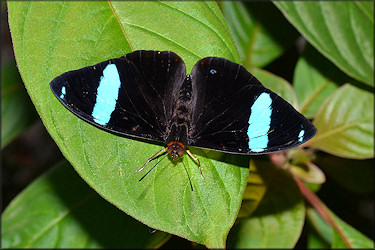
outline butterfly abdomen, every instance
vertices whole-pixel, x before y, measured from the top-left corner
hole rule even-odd
[[[183,145],[187,145],[187,134],[189,130],[190,126],[192,110],[191,106],[192,98],[192,87],[190,75],[187,75],[179,91],[178,97],[175,102],[173,107],[172,120],[171,118],[170,128],[167,140],[167,145],[174,141],[182,143]]]

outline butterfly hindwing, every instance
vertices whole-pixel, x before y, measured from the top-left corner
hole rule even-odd
[[[177,86],[172,80],[164,81],[164,79],[174,79],[182,82],[186,73],[185,65],[177,55],[171,52],[143,51],[137,51],[120,58],[108,60],[95,65],[77,70],[67,72],[55,78],[50,85],[53,92],[63,105],[80,118],[102,129],[118,134],[134,136],[164,142],[168,128],[168,121],[171,115],[171,96]]]
[[[194,67],[192,73],[194,104],[192,119],[192,125],[189,135],[189,145],[227,152],[243,154],[255,154],[279,151],[301,144],[313,136],[316,132],[315,127],[289,104],[276,94],[266,88],[242,66],[222,58],[211,57],[200,60]]]

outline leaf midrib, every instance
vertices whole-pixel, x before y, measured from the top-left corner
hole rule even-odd
[[[118,14],[115,9],[113,5],[112,6],[112,1],[110,0],[108,0],[108,3],[113,13],[118,21],[119,24],[127,41],[128,41],[128,43],[132,51],[134,51],[134,48],[131,42],[123,25],[120,18],[119,18]]]

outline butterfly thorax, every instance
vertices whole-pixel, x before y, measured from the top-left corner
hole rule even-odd
[[[190,75],[187,75],[179,91],[178,97],[174,104],[173,111],[170,128],[167,140],[168,149],[168,153],[171,154],[172,158],[176,158],[184,153],[185,147],[187,144],[187,137],[190,125],[191,116],[192,112],[191,106],[192,98],[192,88],[191,79]]]

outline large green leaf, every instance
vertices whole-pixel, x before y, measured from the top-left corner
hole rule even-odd
[[[190,190],[189,180],[181,162],[173,162],[167,159],[160,163],[142,182],[138,181],[143,173],[135,173],[161,146],[118,137],[98,129],[80,120],[64,108],[56,99],[50,90],[49,83],[54,77],[66,71],[94,64],[107,59],[121,56],[135,49],[171,50],[180,55],[187,64],[188,72],[197,60],[205,56],[220,56],[238,62],[239,58],[221,13],[215,2],[106,2],[52,2],[9,2],[9,20],[17,62],[22,76],[29,93],[47,129],[65,156],[85,181],[103,197],[128,214],[151,227],[172,233],[210,247],[224,247],[226,236],[235,219],[239,209],[248,174],[248,158],[232,156],[214,152],[191,149],[199,157],[206,181],[201,180],[196,163],[185,155],[183,159],[195,190]]]
[[[292,46],[298,36],[298,32],[289,24],[271,2],[251,2],[229,1],[223,1],[222,6],[223,12],[234,37],[240,55],[245,67],[253,66],[264,67],[282,54],[288,47]]]
[[[327,152],[334,155],[346,158],[364,159],[374,157],[374,94],[349,84],[345,84],[332,94],[322,105],[315,118],[314,123],[318,130],[318,134],[306,143],[310,146]]]
[[[131,218],[103,199],[82,180],[68,163],[64,162],[56,166],[50,171],[37,179],[23,191],[11,202],[2,215],[2,228],[1,243],[3,248],[105,248],[109,249],[116,248],[154,248],[168,239],[168,234],[158,231],[152,233],[152,229]]]
[[[286,17],[301,33],[310,43],[342,70],[349,75],[372,86],[374,85],[374,12],[374,7],[373,2],[343,1],[280,1],[275,3],[280,9]]]
[[[228,237],[228,246],[234,248],[253,248],[257,249],[264,248],[293,248],[300,236],[304,224],[305,216],[305,209],[303,200],[298,187],[293,179],[288,173],[281,169],[277,168],[268,162],[257,161],[256,165],[259,173],[267,186],[267,191],[254,213],[247,218],[239,218],[233,227]]]
[[[2,65],[1,70],[1,148],[3,148],[16,137],[26,129],[34,122],[37,120],[37,115],[20,77],[14,61]]]

